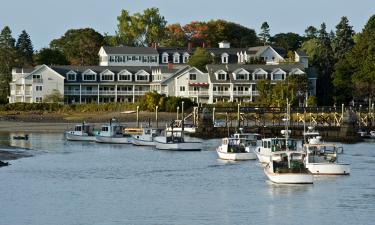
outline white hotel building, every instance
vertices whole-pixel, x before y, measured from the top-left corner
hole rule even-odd
[[[13,69],[12,73],[11,92],[9,99],[9,103],[22,102],[42,102],[45,96],[57,90],[64,96],[65,104],[94,102],[98,103],[109,102],[135,102],[147,92],[154,91],[167,96],[176,96],[189,98],[196,102],[207,103],[213,103],[219,101],[254,101],[258,94],[255,86],[260,79],[268,79],[273,83],[283,80],[288,76],[293,74],[302,75],[307,75],[309,79],[309,95],[316,95],[316,76],[313,70],[308,67],[308,57],[303,52],[295,51],[295,63],[284,63],[285,51],[282,49],[265,46],[246,48],[231,48],[228,42],[221,42],[218,48],[206,48],[215,59],[216,64],[206,65],[207,72],[188,66],[187,63],[194,50],[190,48],[161,48],[139,47],[102,47],[99,51],[99,66],[53,66],[41,65],[31,69]],[[262,59],[266,64],[245,64],[252,58]]]

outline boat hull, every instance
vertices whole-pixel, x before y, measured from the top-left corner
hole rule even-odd
[[[99,143],[105,143],[122,144],[131,144],[132,142],[131,137],[112,137],[100,136],[96,136],[96,137],[95,141]]]
[[[68,132],[64,133],[66,134],[66,139],[70,141],[95,141],[96,139],[96,137],[95,136],[83,135],[79,135]]]
[[[152,140],[147,140],[136,138],[133,137],[132,144],[136,146],[155,146],[155,142]]]
[[[227,160],[239,161],[244,160],[253,160],[257,158],[256,154],[252,152],[240,153],[229,153],[220,151],[220,149],[217,149],[217,153],[220,159]]]
[[[155,142],[155,147],[160,150],[164,150],[179,151],[200,151],[201,149],[201,143],[199,142],[191,142],[173,143],[167,143],[156,141]]]
[[[273,173],[267,170],[267,167],[264,171],[269,180],[275,183],[280,184],[312,184],[313,182],[313,176],[312,174],[298,173]]]
[[[308,163],[307,162],[306,167],[312,174],[317,175],[349,175],[350,173],[350,164],[334,164],[314,163]]]

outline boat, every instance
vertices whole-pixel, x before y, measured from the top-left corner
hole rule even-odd
[[[281,138],[275,137],[277,138],[263,138],[260,146],[256,147],[254,151],[260,163],[264,163],[266,164],[270,162],[270,157],[273,153],[277,152],[290,151],[298,151],[297,148],[297,140],[288,138]]]
[[[133,145],[140,146],[155,146],[154,138],[160,136],[161,136],[163,130],[158,128],[143,128],[143,132],[140,134],[132,135],[133,140],[132,141]]]
[[[172,128],[175,131],[182,131],[182,126],[184,126],[184,132],[187,133],[195,133],[196,131],[196,126],[193,124],[184,122],[184,124],[182,124],[182,120],[175,120],[173,124],[173,127],[170,126],[166,128],[166,131],[172,131]]]
[[[238,133],[234,133],[233,137],[238,138],[244,138],[245,140],[244,145],[245,143],[245,150],[252,153],[253,157],[252,159],[257,159],[257,157],[254,151],[261,143],[261,137],[259,134],[255,133],[243,133],[241,129],[240,131],[242,132]]]
[[[283,151],[273,152],[270,156],[269,162],[264,169],[264,172],[270,181],[279,184],[313,184],[313,176],[306,168],[303,162],[304,156],[305,158],[305,153],[301,152],[296,152],[286,150],[288,151]]]
[[[70,131],[66,131],[65,134],[66,139],[70,141],[94,141],[96,140],[95,135],[98,133],[94,131],[93,126],[84,122],[81,124],[76,124],[74,130]]]
[[[109,124],[108,124],[102,126],[100,131],[96,137],[95,141],[99,143],[106,143],[125,144],[131,144],[132,142],[132,138],[130,134],[127,134],[123,132],[124,126],[116,121],[117,120],[112,119]]]
[[[306,153],[306,158],[305,156],[304,162],[306,167],[312,174],[317,175],[350,175],[350,164],[344,163],[338,163],[338,155],[343,152],[342,147],[338,147],[334,144],[324,144],[304,144],[303,149]]]
[[[314,127],[310,126],[309,126],[307,131],[304,131],[303,135],[305,140],[306,140],[306,143],[313,144],[317,144],[322,142],[322,136],[320,136],[319,132],[314,129]]]
[[[154,138],[155,145],[156,149],[162,150],[181,151],[200,151],[202,147],[201,142],[191,142],[185,141],[184,136],[184,125],[182,125],[182,129],[180,130],[175,130],[173,129],[174,125],[172,121],[171,127],[171,130],[166,129],[163,136],[159,136]]]
[[[256,159],[256,156],[253,151],[250,151],[250,148],[246,147],[246,141],[248,141],[244,138],[236,137],[232,137],[234,138],[224,138],[222,139],[222,143],[216,150],[218,155],[220,159],[237,161],[240,160],[249,160]]]
[[[143,133],[143,128],[132,128],[124,127],[123,129],[123,133],[131,135],[139,135]]]

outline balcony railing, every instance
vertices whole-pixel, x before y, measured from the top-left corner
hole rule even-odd
[[[39,78],[33,78],[32,82],[33,80],[33,83],[43,83],[43,79]]]
[[[249,91],[234,91],[233,94],[235,96],[250,96],[251,94],[251,92]]]
[[[188,95],[199,96],[208,96],[209,94],[209,92],[207,91],[190,91],[189,90]]]
[[[232,92],[226,91],[213,91],[213,95],[228,96],[230,96],[230,93]]]

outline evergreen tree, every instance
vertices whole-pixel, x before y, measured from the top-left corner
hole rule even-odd
[[[310,39],[317,38],[318,31],[316,27],[312,26],[310,26],[305,29],[305,34],[306,38]]]
[[[349,25],[349,21],[346,17],[342,17],[340,22],[337,24],[336,28],[335,37],[333,40],[332,46],[336,60],[342,59],[345,53],[347,53],[354,45],[354,39],[353,41],[354,32],[352,28],[353,27]]]
[[[40,50],[36,56],[36,63],[39,65],[43,64],[48,65],[65,65],[69,64],[69,63],[65,56],[60,50],[56,49],[46,48],[44,48]]]
[[[261,26],[261,34],[260,32],[259,36],[264,45],[266,45],[268,42],[270,38],[270,30],[269,26],[267,22],[263,22]]]
[[[12,68],[15,64],[16,57],[15,44],[15,40],[12,36],[12,34],[11,29],[7,26],[6,26],[1,30],[0,35],[0,104],[8,102],[7,97],[9,94],[9,83],[11,80],[11,74]]]
[[[318,69],[317,91],[318,103],[321,105],[331,105],[333,102],[333,96],[332,75],[334,68],[334,60],[330,36],[327,32],[325,23],[322,23],[321,28],[319,31],[318,42],[318,46],[316,59],[313,65]]]
[[[33,63],[33,52],[34,54],[33,46],[29,35],[24,29],[19,36],[17,40],[16,47],[18,53],[20,57],[20,60],[23,61],[22,65],[32,65]]]

